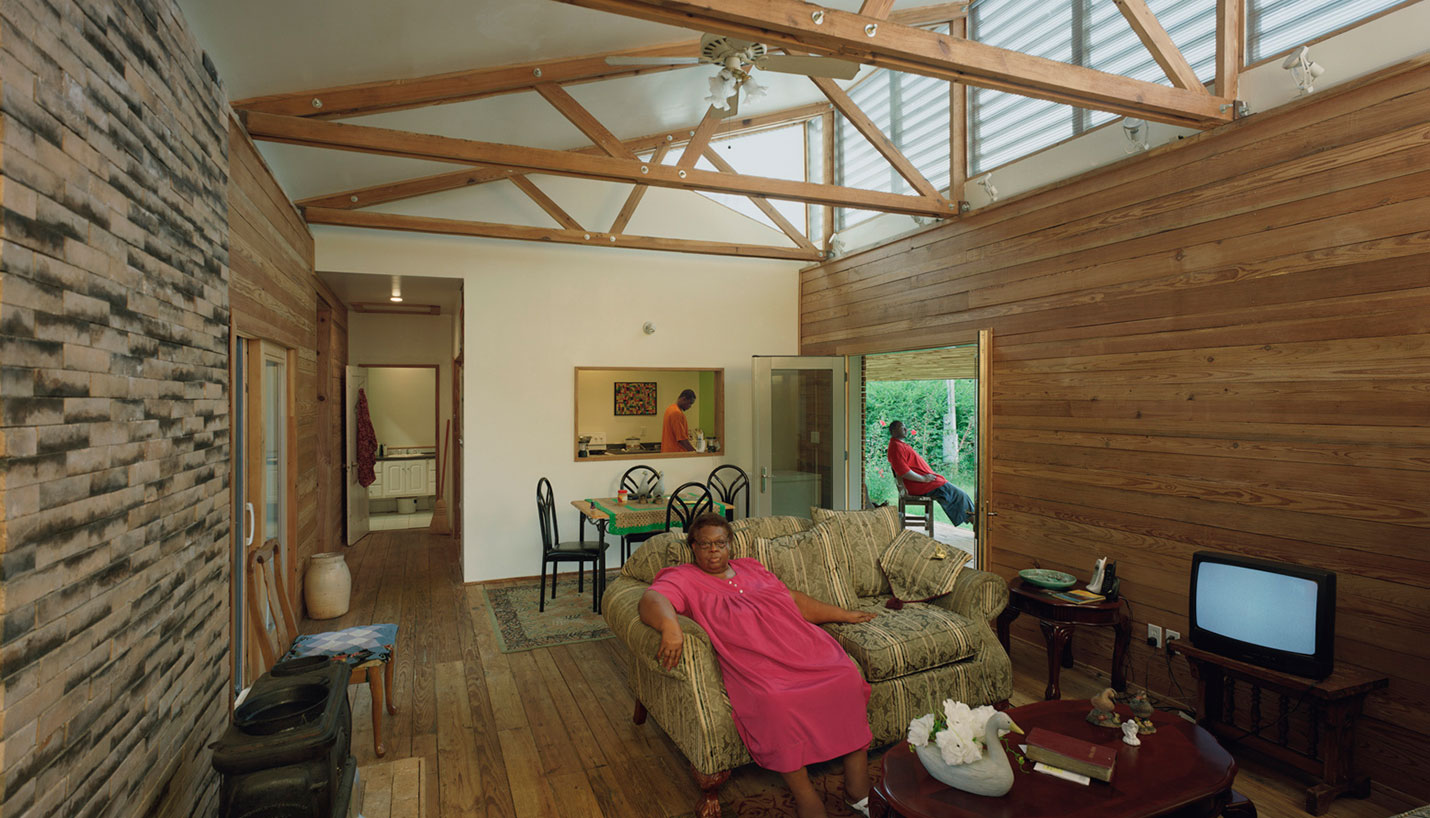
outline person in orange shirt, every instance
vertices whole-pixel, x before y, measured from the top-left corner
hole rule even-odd
[[[661,449],[661,453],[688,451],[694,451],[694,447],[690,440],[690,431],[685,414],[696,401],[696,393],[690,389],[685,389],[680,394],[676,401],[666,409],[663,417]]]

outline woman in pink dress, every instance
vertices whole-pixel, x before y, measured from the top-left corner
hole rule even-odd
[[[641,621],[662,633],[656,661],[669,670],[680,661],[684,639],[676,615],[688,615],[706,630],[717,655],[738,732],[755,762],[782,775],[794,796],[800,818],[823,818],[827,813],[807,774],[807,765],[843,755],[847,792],[852,806],[867,815],[868,776],[867,748],[873,738],[866,718],[870,688],[853,661],[819,623],[868,621],[875,615],[826,604],[787,587],[755,559],[730,559],[731,527],[723,517],[709,513],[696,519],[687,535],[695,562],[663,569],[640,600]]]

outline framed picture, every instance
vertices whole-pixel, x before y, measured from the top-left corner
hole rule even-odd
[[[614,382],[614,415],[621,416],[657,415],[656,382]]]

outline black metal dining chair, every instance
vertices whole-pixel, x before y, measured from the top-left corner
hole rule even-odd
[[[732,521],[735,519],[735,507],[739,493],[744,492],[744,514],[747,519],[750,515],[750,481],[746,472],[738,466],[727,464],[716,467],[708,476],[706,484],[715,500],[726,505],[726,518]]]
[[[544,612],[546,575],[547,565],[551,564],[551,597],[555,598],[559,565],[564,562],[576,562],[578,566],[578,593],[583,593],[585,562],[591,562],[593,575],[593,611],[599,612],[604,574],[604,542],[560,542],[559,532],[552,488],[549,480],[543,477],[539,480],[537,488],[537,505],[542,541],[542,557],[539,611]]]
[[[670,532],[673,522],[678,522],[683,530],[688,531],[690,523],[701,514],[713,510],[714,501],[709,488],[704,484],[693,481],[681,485],[671,493],[667,505],[665,531]]]
[[[647,465],[637,465],[629,469],[623,474],[619,487],[628,491],[629,499],[652,498],[659,485],[660,473],[654,468]],[[650,532],[625,535],[621,536],[621,559],[623,564],[633,550],[641,543],[653,536],[657,532]]]

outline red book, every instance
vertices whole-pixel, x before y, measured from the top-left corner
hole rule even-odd
[[[1040,728],[1033,728],[1028,734],[1026,740],[1028,758],[1102,781],[1110,781],[1117,756],[1116,749]]]

